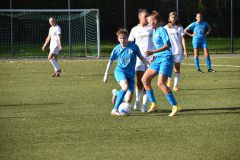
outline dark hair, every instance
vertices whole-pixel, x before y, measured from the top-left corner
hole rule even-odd
[[[147,9],[139,9],[138,11],[138,15],[140,15],[142,13],[147,13],[148,15],[148,13]]]
[[[165,23],[164,19],[161,17],[158,11],[154,10],[149,16],[149,17],[153,17],[153,19],[157,20],[158,24],[160,25],[164,25]]]
[[[128,29],[123,28],[119,28],[117,32],[116,33],[117,37],[118,36],[121,34],[123,34],[127,36],[127,38],[129,34],[127,30]]]
[[[171,16],[176,16],[177,17],[177,13],[175,12],[170,12],[169,15],[169,19],[170,17]],[[169,20],[168,18],[168,24],[167,25],[170,29],[172,26],[172,24]],[[178,20],[177,18],[176,22],[176,24],[178,27],[181,26],[181,25]]]

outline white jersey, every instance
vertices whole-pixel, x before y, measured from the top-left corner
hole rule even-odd
[[[152,29],[149,25],[147,25],[143,27],[138,24],[137,26],[133,27],[130,33],[129,37],[129,41],[134,41],[135,39],[135,44],[137,44],[143,57],[147,58],[148,59],[144,54],[144,51],[149,50],[153,50],[155,49],[154,45],[152,41],[153,30]],[[136,60],[140,61],[139,59]]]
[[[167,24],[166,26],[165,24],[164,28],[166,29],[170,39],[171,45],[171,50],[173,55],[183,54],[182,53],[183,50],[182,45],[182,36],[184,35],[183,28],[182,26],[176,26],[176,25],[171,27],[170,29]]]
[[[51,38],[50,45],[50,50],[53,49],[55,49],[60,46],[60,41],[59,43],[58,35],[62,34],[61,33],[61,28],[57,25],[55,26],[51,26],[49,30],[49,34]]]

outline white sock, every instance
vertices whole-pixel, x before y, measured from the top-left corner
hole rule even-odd
[[[174,76],[174,87],[178,86],[179,85],[180,77],[180,73],[175,73]]]
[[[136,101],[138,101],[139,102],[141,98],[142,94],[142,90],[136,90]]]
[[[168,81],[171,81],[171,77],[168,77]]]
[[[60,69],[59,65],[56,60],[52,59],[50,60],[49,60],[52,65],[54,68],[55,72],[59,70]]]
[[[142,105],[145,106],[147,105],[148,99],[147,94],[145,92],[143,95],[143,101]]]

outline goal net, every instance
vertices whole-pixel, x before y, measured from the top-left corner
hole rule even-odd
[[[64,57],[67,56],[83,56],[100,57],[100,44],[99,21],[99,13],[98,9],[80,9],[76,10],[0,10],[0,57],[40,57],[48,55],[40,50],[48,34],[49,28],[50,26],[48,20],[51,16],[52,17],[56,18],[58,24],[61,28],[62,34],[62,46],[63,50],[61,51],[60,55]]]

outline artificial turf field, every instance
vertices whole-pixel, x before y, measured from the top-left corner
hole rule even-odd
[[[182,65],[181,91],[174,94],[177,100],[184,110],[174,117],[168,117],[171,108],[163,95],[156,85],[156,77],[153,82],[153,86],[157,100],[163,111],[151,114],[135,112],[130,116],[112,117],[110,113],[112,107],[111,102],[111,88],[119,88],[113,77],[113,68],[111,71],[109,83],[103,85],[102,80],[107,61],[101,60],[59,60],[63,73],[61,78],[51,79],[52,67],[47,60],[31,61],[0,61],[0,160],[6,160],[10,159],[29,160],[54,159],[58,160],[75,159],[107,159],[111,160],[126,159],[158,159],[167,160],[171,159],[192,160],[200,159],[205,160],[230,160],[239,159],[240,153],[240,57],[231,57],[227,58],[212,58],[213,64],[222,66],[215,66],[217,73],[207,73],[203,74],[197,73],[192,65]],[[193,58],[185,59],[185,64],[192,64]],[[206,71],[206,65],[201,68]],[[204,63],[203,58],[199,62]]]

